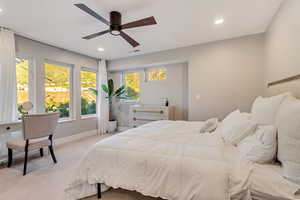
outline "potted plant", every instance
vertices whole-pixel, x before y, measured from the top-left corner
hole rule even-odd
[[[109,79],[107,85],[106,84],[102,84],[101,87],[103,91],[107,94],[106,98],[108,99],[109,105],[109,123],[108,132],[112,133],[113,132],[117,129],[117,120],[114,118],[113,113],[113,105],[114,99],[126,99],[128,98],[128,94],[127,96],[126,92],[127,91],[125,85],[120,86],[118,89],[114,90],[114,83],[112,79]],[[97,95],[98,93],[98,91],[94,89],[89,88],[90,91]]]

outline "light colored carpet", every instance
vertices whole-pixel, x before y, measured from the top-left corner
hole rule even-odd
[[[26,176],[22,176],[23,163],[23,159],[19,158],[15,159],[11,168],[7,168],[1,165],[0,172],[0,200],[18,200],[22,199],[33,200],[64,200],[64,189],[68,181],[68,177],[74,172],[74,164],[77,163],[86,151],[88,147],[106,136],[91,136],[93,137],[88,137],[79,141],[73,142],[58,146],[54,149],[58,162],[55,166],[51,158],[46,150],[44,157],[40,158],[38,153],[31,153],[28,165],[28,172]],[[146,197],[136,192],[132,192],[119,189],[115,190],[110,190],[104,193],[103,194],[102,200],[160,200],[156,198]],[[94,200],[98,199],[95,196],[84,199],[87,200]]]

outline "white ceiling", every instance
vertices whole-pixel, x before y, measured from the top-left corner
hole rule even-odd
[[[282,0],[76,0],[1,0],[0,7],[3,11],[0,15],[0,26],[5,26],[26,37],[97,58],[113,59],[181,47],[257,33],[265,31],[279,7]],[[107,26],[94,18],[86,14],[73,5],[75,3],[84,3],[101,15],[109,19],[109,12],[113,10],[120,11],[123,16],[123,23],[125,23],[154,15],[159,25],[143,27],[124,31],[142,44],[136,48],[142,51],[137,53],[131,53],[134,49],[125,41],[119,37],[115,37],[109,34],[88,41],[81,39],[82,36],[108,29]],[[226,23],[218,26],[214,25],[214,20],[219,17],[224,17]],[[105,48],[104,53],[96,50],[100,47]]]

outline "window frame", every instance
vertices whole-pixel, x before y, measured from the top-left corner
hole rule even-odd
[[[98,74],[98,70],[96,69],[85,67],[80,67],[79,73],[79,77],[80,81],[79,79],[80,85],[79,83],[80,90],[79,88],[80,92],[80,98],[79,102],[80,106],[79,107],[80,119],[84,119],[97,117],[98,115],[98,108],[97,103],[99,99],[99,94],[96,98],[96,112],[95,114],[91,114],[83,115],[81,113],[81,71],[85,71],[92,72],[96,73],[96,87],[99,91],[99,85]]]
[[[141,90],[141,86],[143,79],[145,82],[145,70],[141,69],[142,70],[134,70],[122,71],[120,74],[120,81],[121,85],[125,85],[126,87],[125,82],[125,77],[124,77],[126,73],[139,73],[140,75],[140,88]],[[136,103],[140,102],[140,97],[137,99],[120,99],[120,102],[123,103]],[[140,92],[141,94],[141,91]]]
[[[69,105],[69,117],[65,117],[59,118],[59,122],[63,121],[67,121],[76,120],[76,108],[75,104],[76,100],[75,97],[75,93],[74,88],[75,90],[74,84],[75,86],[74,79],[75,64],[69,64],[64,62],[52,60],[50,59],[44,59],[44,99],[43,103],[44,103],[43,107],[45,111],[46,90],[45,84],[46,80],[45,74],[46,76],[45,69],[45,64],[51,64],[69,68],[70,71],[69,76],[70,76],[69,79],[70,86],[69,91],[70,92],[69,96],[70,100]]]
[[[33,57],[24,54],[18,53],[16,53],[15,58],[16,59],[21,59],[28,60],[28,100],[26,100],[32,102],[33,106],[32,113],[36,113],[37,111],[36,95],[35,93],[36,89],[35,88],[36,82],[36,78],[35,63]],[[16,114],[16,120],[18,120],[20,116],[20,115],[18,112],[18,107],[17,102],[16,103],[16,109],[15,109],[17,113]],[[16,92],[16,101],[17,101],[18,97]],[[16,65],[18,63],[15,63],[15,67]],[[17,85],[17,81],[16,79],[16,83]]]
[[[149,67],[144,69],[145,77],[145,82],[151,82],[162,81],[166,81],[168,78],[168,71],[166,67],[162,66],[160,67]],[[153,71],[155,70],[165,70],[166,72],[166,79],[162,80],[149,80],[148,77],[148,73],[149,71]]]

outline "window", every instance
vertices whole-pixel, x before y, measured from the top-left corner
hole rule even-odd
[[[65,65],[52,62],[46,62],[45,65],[45,111],[48,112],[52,112],[59,111],[62,118],[70,117],[71,101],[70,93],[71,79],[71,66],[67,66]]]
[[[127,88],[126,93],[126,97],[127,95],[130,100],[138,100],[140,95],[140,86],[141,76],[139,72],[126,72],[124,73],[123,74],[123,82],[126,88]]]
[[[16,58],[16,74],[17,92],[17,104],[18,106],[24,102],[28,101],[29,99],[29,60],[25,59]]]
[[[159,68],[161,69],[151,69],[147,70],[147,79],[148,81],[161,80],[166,80],[167,78],[167,70],[163,68]]]
[[[96,92],[97,85],[97,77],[96,72],[91,71],[83,69],[83,70],[80,71],[81,89],[81,115],[87,115],[96,114],[96,109],[97,91]]]

